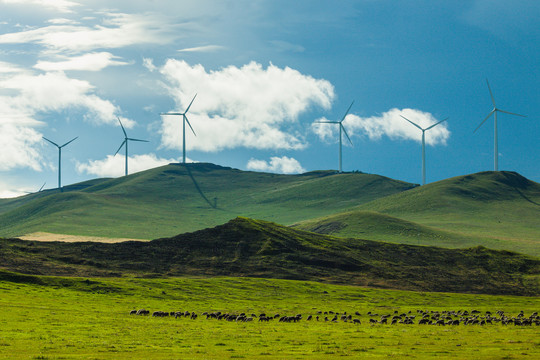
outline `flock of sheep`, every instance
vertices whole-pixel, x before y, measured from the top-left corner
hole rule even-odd
[[[442,326],[449,325],[453,326],[462,324],[467,325],[483,325],[496,324],[522,326],[540,325],[540,317],[536,311],[527,317],[523,311],[513,317],[500,310],[493,313],[489,311],[481,312],[477,310],[467,311],[432,311],[416,310],[416,314],[411,311],[404,313],[395,312],[391,314],[379,314],[370,312],[366,314],[368,323],[372,325],[381,324],[405,324],[409,325],[413,324],[436,325]],[[278,314],[270,315],[263,313],[259,314],[233,313],[223,313],[219,312],[204,312],[199,315],[208,319],[241,322],[250,322],[255,321],[264,322],[275,321],[288,323],[293,322],[298,322],[304,319],[302,313],[291,316],[286,316]],[[358,312],[351,314],[328,311],[319,311],[315,314],[309,314],[304,321],[339,322],[349,322],[353,324],[362,324],[360,319],[362,315]],[[198,313],[187,311],[154,311],[151,315],[155,317],[164,317],[187,318],[194,320],[199,317]],[[145,309],[131,310],[129,315],[150,315],[150,311]]]

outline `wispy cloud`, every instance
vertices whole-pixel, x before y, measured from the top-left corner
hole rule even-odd
[[[178,109],[185,109],[195,93],[200,93],[190,110],[189,118],[197,133],[196,140],[189,132],[186,146],[190,149],[206,151],[216,151],[229,148],[243,147],[262,149],[303,149],[306,145],[302,134],[291,130],[301,114],[315,107],[329,108],[334,97],[334,88],[328,81],[311,77],[291,68],[280,68],[271,64],[266,68],[259,64],[252,62],[241,67],[230,66],[216,71],[208,71],[201,65],[192,66],[184,61],[169,60],[160,70],[168,82],[168,91],[177,103]],[[165,115],[162,119],[162,146],[169,148],[181,148],[181,121],[176,117]]]
[[[125,156],[119,154],[115,156],[109,154],[105,159],[99,160],[91,160],[86,163],[77,162],[76,168],[79,173],[85,173],[91,175],[95,175],[99,177],[117,177],[125,175]],[[175,159],[166,159],[157,157],[154,153],[148,154],[129,156],[128,161],[129,173],[135,173],[179,161]]]
[[[0,3],[3,3],[13,5],[20,5],[27,6],[31,5],[40,6],[44,8],[48,8],[54,10],[64,13],[69,13],[73,12],[73,9],[82,5],[74,1],[62,0],[1,0]],[[34,11],[39,11],[38,9]]]
[[[271,157],[269,162],[265,160],[250,159],[247,164],[247,169],[250,170],[268,172],[287,174],[302,173],[306,171],[296,159],[285,156],[281,157]]]
[[[217,45],[205,45],[207,46],[203,46],[188,48],[186,48],[178,50],[178,52],[213,52],[225,49],[225,47]]]
[[[399,109],[395,108],[378,116],[366,117],[362,117],[352,114],[347,115],[343,123],[349,136],[366,136],[371,140],[377,140],[384,136],[393,139],[413,140],[421,143],[421,138],[422,132],[417,128],[402,118],[403,116],[414,122],[424,129],[440,121],[429,113],[414,109]],[[431,145],[445,144],[450,135],[450,131],[448,130],[447,123],[443,123],[426,132],[426,144]],[[312,129],[319,137],[322,141],[338,141],[338,127],[330,124],[322,124],[313,122]],[[323,118],[315,121],[327,120]]]
[[[136,44],[166,44],[179,36],[174,30],[179,26],[169,23],[163,15],[147,14],[105,13],[103,22],[92,27],[68,24],[59,24],[28,30],[0,35],[0,44],[11,44],[34,43],[42,45],[50,51],[79,52],[92,51],[97,49],[112,48],[120,48]]]
[[[90,53],[75,57],[67,58],[62,61],[38,61],[34,68],[46,71],[66,71],[70,70],[99,71],[109,66],[117,66],[128,65],[131,63],[115,60],[120,58],[108,52],[100,52],[98,53]]]

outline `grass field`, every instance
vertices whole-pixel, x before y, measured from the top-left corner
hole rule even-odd
[[[527,316],[540,308],[539,298],[395,291],[297,281],[241,278],[97,279],[18,276],[11,273],[0,272],[0,304],[2,311],[0,318],[0,359],[274,359],[382,358],[531,359],[540,357],[540,326],[469,325],[449,326],[421,325],[370,325],[368,311],[379,315],[421,310],[433,311],[452,310],[504,311],[515,316],[522,310]],[[303,314],[304,319],[297,323],[259,322],[240,323],[206,319],[201,313],[215,311],[235,313]],[[361,324],[306,321],[305,317],[318,311],[331,311],[352,314],[359,311]],[[199,313],[198,319],[159,318],[128,315],[129,311],[138,308],[167,311],[187,311]]]

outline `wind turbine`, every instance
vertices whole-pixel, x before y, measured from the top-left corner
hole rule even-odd
[[[354,102],[355,101],[353,101],[340,121],[317,121],[317,123],[339,124],[339,132],[340,130],[339,139],[339,171],[341,174],[342,170],[342,132],[344,133],[351,144],[352,146],[353,144],[346,131],[342,123],[349,112]]]
[[[76,137],[64,144],[60,146],[52,141],[44,137],[42,138],[52,144],[58,148],[59,155],[58,166],[58,190],[59,188],[61,192],[62,191],[61,180],[61,154],[62,148],[66,146],[78,138],[79,137]]]
[[[491,111],[474,131],[475,132],[480,128],[489,117],[493,114],[494,116],[494,171],[498,171],[498,139],[497,118],[497,112],[501,112],[507,114],[525,117],[527,116],[514,113],[510,112],[497,108],[492,91],[491,90],[488,80],[486,78],[486,81],[491,98],[494,107]]]
[[[127,134],[119,118],[118,119],[125,137],[124,141],[123,141],[115,154],[116,157],[116,155],[125,144],[125,176],[129,175],[128,174],[128,143],[129,141],[148,142],[147,140],[143,140],[131,138],[128,138]]]
[[[422,131],[422,184],[425,185],[426,183],[426,177],[425,156],[425,133],[426,131],[431,129],[443,122],[447,120],[449,118],[447,118],[436,123],[426,128],[422,128],[422,127],[401,115],[400,114],[401,117]]]
[[[186,109],[183,113],[176,112],[162,113],[159,115],[181,115],[183,119],[183,162],[185,165],[186,161],[186,144],[185,137],[186,133],[185,128],[186,121],[193,133],[196,137],[196,134],[193,129],[186,115],[190,108],[197,94],[195,94],[195,95],[190,103]]]

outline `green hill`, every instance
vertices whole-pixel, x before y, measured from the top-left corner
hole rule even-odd
[[[357,206],[355,210],[300,222],[295,227],[306,230],[346,237],[355,237],[404,243],[427,244],[446,247],[459,247],[481,245],[492,248],[513,250],[536,256],[540,256],[540,185],[512,172],[484,172],[475,174],[448,179],[382,198]]]
[[[115,179],[99,179],[69,186],[61,194],[56,190],[50,190],[14,199],[0,201],[0,236],[8,237],[19,236],[37,231],[66,234],[144,239],[153,239],[215,226],[238,216],[254,217],[286,224],[347,210],[365,202],[413,188],[415,185],[379,176],[359,173],[337,173],[333,171],[320,171],[297,175],[284,175],[242,171],[210,164],[200,163],[185,165],[173,164]]]
[[[147,242],[128,242],[112,244],[88,243],[37,242],[5,239],[0,241],[0,265],[7,270],[32,274],[86,276],[116,276],[127,275],[150,276],[241,276],[308,280],[409,290],[527,295],[540,295],[540,260],[508,251],[497,251],[479,247],[464,249],[450,249],[338,238],[296,230],[273,223],[245,218],[238,218],[218,227]]]

